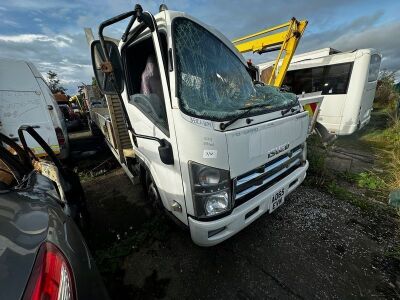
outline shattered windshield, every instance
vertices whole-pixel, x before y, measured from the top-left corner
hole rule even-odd
[[[243,112],[243,107],[262,104],[267,106],[252,110],[251,115],[259,114],[268,111],[280,109],[296,103],[296,95],[289,93],[284,93],[271,86],[255,86],[245,66],[235,54],[220,40],[201,26],[185,18],[178,18],[174,20],[173,33],[176,57],[177,81],[178,96],[181,108],[184,112],[197,117],[219,121],[227,120]]]

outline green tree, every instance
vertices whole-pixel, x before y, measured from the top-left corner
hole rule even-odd
[[[395,72],[389,72],[384,70],[380,74],[378,81],[377,86],[374,103],[374,107],[380,109],[384,109],[387,113],[389,117],[389,122],[392,126],[394,123],[398,123],[399,117],[399,106],[400,94],[396,87],[395,80]]]
[[[54,72],[51,70],[50,69],[47,73],[47,79],[49,87],[53,94],[60,92],[64,94],[67,89],[62,86],[58,77],[58,74]]]
[[[103,97],[103,95],[100,90],[96,79],[95,77],[92,77],[92,84],[93,92],[95,96],[95,97],[99,98]]]

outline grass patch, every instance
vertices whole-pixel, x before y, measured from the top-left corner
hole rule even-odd
[[[363,141],[370,144],[375,150],[378,160],[378,167],[383,170],[382,174],[378,175],[375,174],[376,183],[384,189],[391,191],[400,188],[400,120],[391,120],[386,128],[369,132],[362,137]],[[369,178],[365,177],[366,181]]]
[[[316,187],[324,190],[338,199],[345,201],[357,207],[366,212],[381,211],[389,206],[380,205],[377,201],[386,203],[389,195],[389,187],[395,185],[392,175],[399,174],[399,178],[395,179],[400,181],[400,158],[397,160],[392,158],[390,163],[386,161],[384,164],[379,156],[378,163],[384,171],[381,173],[375,170],[365,171],[360,173],[344,172],[339,173],[327,168],[326,164],[327,158],[330,148],[324,147],[317,135],[312,135],[307,139],[308,153],[308,160],[310,165],[305,182],[305,184],[311,187]],[[374,112],[373,120],[366,130],[362,131],[351,137],[343,139],[346,147],[350,147],[354,145],[361,148],[372,147],[371,151],[377,151],[387,154],[390,148],[387,144],[389,139],[396,133],[397,128],[387,128],[381,129],[386,123],[383,112]],[[393,165],[390,171],[389,168],[389,163]],[[385,144],[384,152],[382,148]]]
[[[358,186],[362,188],[366,188],[371,190],[375,190],[384,189],[385,185],[385,182],[378,176],[369,170],[368,172],[362,172],[356,175],[356,181]]]
[[[307,140],[307,158],[309,162],[309,168],[307,172],[306,183],[307,185],[320,187],[324,186],[327,180],[331,179],[332,175],[329,171],[326,166],[326,159],[328,152],[328,148],[324,147],[322,142],[320,138],[315,134],[309,136]]]
[[[332,195],[336,198],[340,200],[348,202],[355,206],[360,208],[362,211],[367,212],[371,212],[376,210],[377,204],[371,202],[356,194],[355,194],[340,186],[334,181],[327,185],[326,186],[327,192]]]

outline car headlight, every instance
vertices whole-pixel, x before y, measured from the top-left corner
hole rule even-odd
[[[189,169],[191,180],[192,195],[194,207],[195,217],[202,218],[212,217],[221,214],[230,210],[232,205],[231,202],[231,182],[229,174],[229,171],[215,168],[203,165],[193,162],[189,162]]]

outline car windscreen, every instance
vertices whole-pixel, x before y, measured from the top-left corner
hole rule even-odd
[[[259,114],[283,108],[295,104],[296,98],[295,94],[284,93],[271,86],[255,86],[246,67],[233,51],[226,46],[220,39],[198,24],[186,18],[176,18],[173,23],[173,37],[175,50],[177,79],[177,93],[181,110],[189,115],[217,121],[222,121],[234,117],[242,112],[243,107],[262,104],[267,106],[252,110],[251,115]]]

